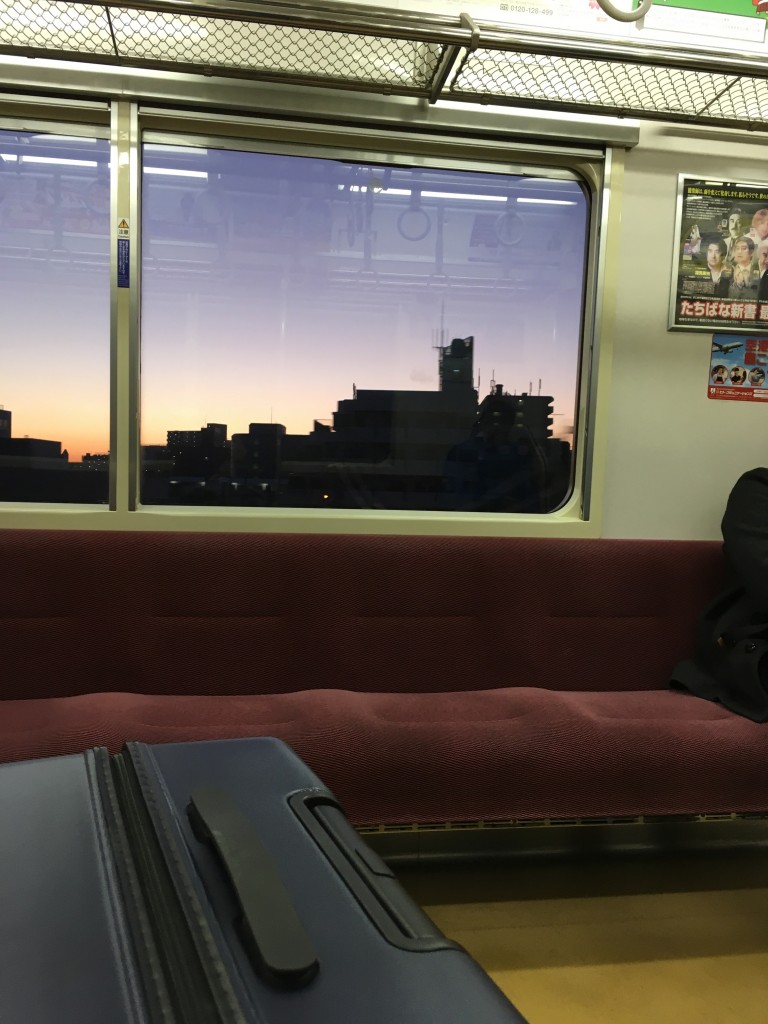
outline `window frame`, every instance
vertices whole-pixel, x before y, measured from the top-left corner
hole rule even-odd
[[[111,141],[112,137],[111,126],[112,106],[109,102],[67,100],[55,103],[41,97],[27,97],[10,95],[0,100],[0,131],[4,131]],[[25,522],[18,523],[19,516],[41,510],[70,513],[92,512],[104,514],[105,504],[82,504],[74,502],[46,502],[0,501],[0,528],[32,525]],[[114,472],[114,459],[110,458],[108,487],[111,491]],[[111,441],[113,437],[112,403],[110,398],[109,428]],[[110,349],[110,388],[112,383],[114,361]],[[110,268],[110,294],[114,275]],[[111,202],[114,188],[110,180]],[[110,309],[110,332],[113,319]],[[110,240],[110,252],[114,249]]]
[[[607,376],[610,351],[600,354],[603,318],[609,304],[604,282],[609,218],[609,198],[623,167],[622,154],[610,147],[539,145],[499,137],[497,114],[491,118],[495,129],[484,133],[481,115],[472,138],[445,130],[431,131],[428,116],[406,130],[390,116],[388,123],[345,126],[307,113],[306,93],[293,89],[296,117],[227,115],[197,110],[155,108],[117,99],[108,105],[91,104],[83,125],[77,124],[75,107],[70,121],[23,119],[24,130],[50,131],[69,134],[105,132],[89,120],[111,114],[112,166],[111,387],[110,507],[16,503],[0,503],[0,527],[36,526],[91,529],[192,530],[281,532],[597,536],[600,529],[603,447],[598,380]],[[574,446],[574,488],[568,501],[557,511],[536,516],[512,513],[350,509],[236,509],[205,506],[144,506],[139,503],[140,451],[140,386],[141,148],[144,143],[307,155],[383,163],[413,163],[496,173],[529,171],[581,180],[590,197]],[[117,222],[126,217],[131,225],[130,288],[116,288]],[[0,114],[0,127],[11,121],[19,129],[23,122]]]

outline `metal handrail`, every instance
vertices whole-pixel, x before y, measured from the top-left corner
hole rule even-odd
[[[177,0],[77,0],[78,3],[96,8],[133,9],[204,18],[216,18],[354,35],[372,35],[384,38],[396,38],[447,44],[469,44],[470,33],[462,22],[462,16],[441,16],[388,10],[384,8],[342,4],[260,2],[256,0],[194,0],[188,3]]]
[[[729,126],[768,129],[768,92],[763,103],[768,63],[723,50],[705,52],[689,47],[619,41],[582,34],[566,38],[495,23],[476,23],[467,15],[435,15],[319,0],[190,0],[78,0],[51,5],[51,20],[38,35],[9,35],[4,43],[0,26],[0,53],[183,72],[398,95],[520,105]],[[170,53],[143,41],[168,24],[169,17],[187,25],[210,18],[216,27],[196,49],[180,35]],[[339,59],[317,67],[315,53],[305,54],[305,45],[320,47],[312,33],[327,33],[339,40]],[[663,77],[650,100],[632,91],[636,66]],[[583,97],[575,87],[558,94],[557,75],[571,76],[575,62],[588,87]],[[526,61],[516,61],[514,55],[541,57],[541,75],[550,75],[548,89],[539,89]],[[272,50],[259,28],[289,34]],[[76,23],[84,8],[96,11],[85,30]],[[695,101],[690,98],[688,71],[697,76]],[[61,48],[57,48],[56,32],[70,31]],[[135,40],[128,25],[145,21]],[[530,81],[519,84],[528,70]],[[222,39],[215,34],[223,22]]]

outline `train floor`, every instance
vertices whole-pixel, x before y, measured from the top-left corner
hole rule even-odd
[[[478,866],[401,868],[397,873],[402,884],[448,936],[463,944],[533,1024],[768,1024],[768,853],[745,852],[594,861],[495,864]]]

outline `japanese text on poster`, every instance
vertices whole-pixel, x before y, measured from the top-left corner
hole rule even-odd
[[[670,326],[768,329],[768,186],[706,181],[682,178],[678,213],[680,225],[673,282],[674,303],[671,313]]]

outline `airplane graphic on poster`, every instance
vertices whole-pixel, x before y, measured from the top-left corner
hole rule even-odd
[[[715,342],[713,342],[713,351],[725,354],[743,346],[744,342],[742,341],[736,341],[723,344]]]
[[[724,334],[715,334],[712,338],[707,396],[711,399],[768,403],[768,336],[743,335],[736,339],[730,339]]]

